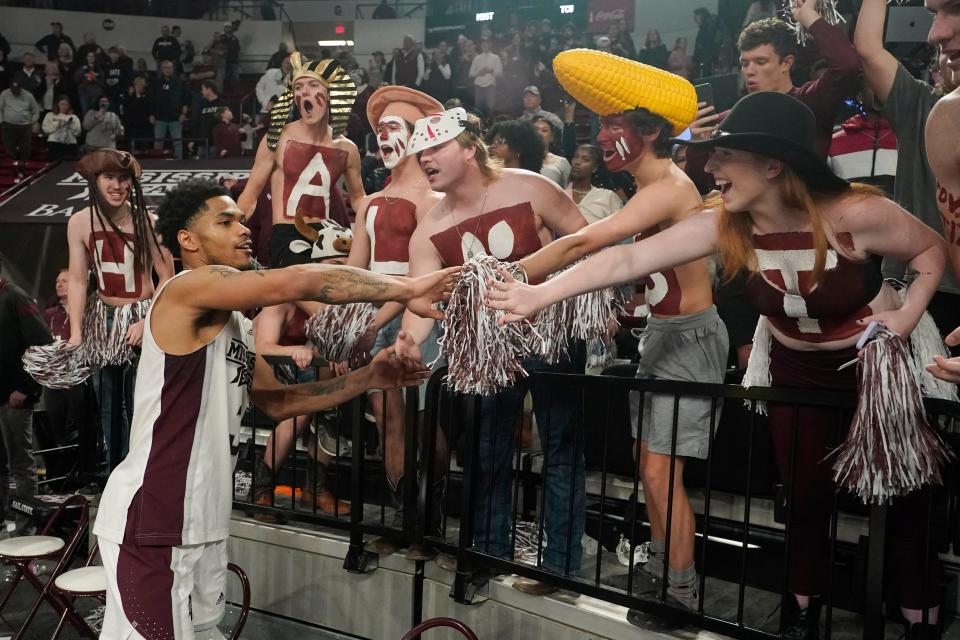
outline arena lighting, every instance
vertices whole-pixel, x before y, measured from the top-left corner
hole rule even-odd
[[[559,8],[561,14],[574,14],[574,4],[568,4],[566,5],[560,5]]]
[[[494,16],[494,12],[490,11],[491,12],[480,12],[476,13],[476,22],[492,21]]]
[[[355,45],[353,40],[318,40],[317,42],[318,46],[325,47],[347,46],[351,47]]]

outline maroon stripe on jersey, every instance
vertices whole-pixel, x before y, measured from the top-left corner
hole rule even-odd
[[[140,635],[151,640],[175,640],[172,591],[174,582],[174,574],[171,569],[172,547],[148,546],[141,547],[134,544],[120,544],[117,567],[117,582],[124,615]]]
[[[183,356],[165,355],[160,412],[154,423],[151,449],[145,469],[143,483],[135,499],[141,502],[134,532],[136,544],[181,546],[187,476],[204,386],[207,347],[193,353]]]

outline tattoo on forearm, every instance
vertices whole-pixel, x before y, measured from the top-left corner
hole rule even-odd
[[[346,376],[343,376],[330,380],[312,384],[306,393],[311,396],[322,396],[331,394],[335,392],[343,390],[346,386]]]
[[[319,301],[332,304],[356,301],[365,301],[376,302],[389,299],[388,293],[391,288],[391,283],[381,278],[368,276],[353,270],[338,269],[329,271],[322,274],[326,281],[317,297]]]
[[[951,245],[960,246],[960,194],[952,193],[937,181],[936,190],[937,190],[936,197],[942,220],[944,229],[944,235],[946,239]]]

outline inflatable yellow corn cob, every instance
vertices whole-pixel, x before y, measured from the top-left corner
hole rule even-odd
[[[673,125],[675,136],[686,129],[695,118],[697,110],[697,97],[693,85],[684,78],[660,69],[604,52],[586,49],[575,49],[562,52],[554,58],[553,67],[556,77],[565,90],[580,103],[601,116],[610,115],[637,108],[644,108],[665,118]]]

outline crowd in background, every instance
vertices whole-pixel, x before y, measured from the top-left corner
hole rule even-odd
[[[142,140],[141,149],[151,146],[149,140],[171,138],[174,156],[185,157],[181,138],[191,138],[191,154],[198,156],[206,153],[219,156],[239,155],[244,134],[226,102],[220,98],[222,87],[237,83],[239,76],[240,44],[235,32],[240,23],[226,23],[198,53],[193,41],[182,39],[180,27],[164,25],[151,48],[151,60],[130,58],[124,46],[101,47],[92,33],[85,33],[79,46],[58,21],[52,23],[50,32],[37,40],[33,49],[20,52],[16,61],[10,60],[11,49],[7,40],[0,34],[0,119],[6,151],[16,162],[30,158],[30,133],[41,133],[48,145],[48,160],[71,159],[85,151],[129,145],[136,140]]]
[[[86,150],[117,146],[142,151],[167,145],[174,158],[251,154],[267,127],[272,101],[286,90],[290,78],[289,47],[281,42],[256,84],[239,82],[241,47],[236,35],[240,22],[228,22],[201,47],[183,38],[179,26],[163,26],[151,49],[151,59],[131,59],[123,46],[102,47],[92,34],[84,34],[78,46],[58,22],[29,49],[10,61],[10,46],[0,34],[0,116],[5,149],[16,160],[29,158],[31,132],[46,139],[49,159],[72,158]],[[552,59],[563,50],[587,47],[640,61],[693,80],[740,72],[737,38],[748,24],[782,14],[772,0],[753,0],[742,16],[721,11],[723,18],[702,7],[691,13],[691,26],[698,28],[692,43],[679,36],[672,44],[663,42],[657,28],[636,31],[623,20],[610,23],[605,32],[589,34],[571,22],[556,24],[549,19],[523,20],[513,12],[505,24],[483,23],[475,31],[437,42],[431,49],[409,34],[391,52],[375,51],[361,64],[350,47],[319,50],[308,57],[335,57],[350,72],[359,89],[347,135],[370,156],[365,177],[386,175],[376,161],[377,147],[365,115],[367,98],[383,83],[415,87],[447,104],[461,104],[483,117],[488,125],[507,119],[542,120],[546,152],[569,163],[579,142],[590,142],[597,132],[596,119],[581,111],[578,118],[573,104],[552,73]],[[824,73],[826,65],[815,42],[798,49],[790,76],[797,86]],[[865,108],[858,102],[836,114],[833,124],[838,126]],[[629,177],[606,185],[630,194]]]

